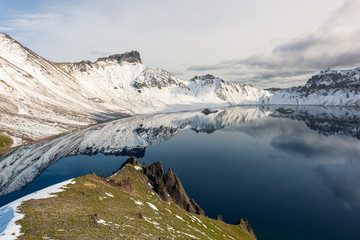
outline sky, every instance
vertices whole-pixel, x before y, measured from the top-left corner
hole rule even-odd
[[[1,0],[0,5],[0,32],[5,32],[27,47],[49,60],[57,62],[74,62],[84,60],[96,61],[97,58],[133,50],[139,51],[144,64],[164,69],[187,81],[196,75],[212,74],[227,81],[245,83],[261,88],[297,86],[303,84],[313,75],[327,68],[345,69],[360,66],[360,0],[225,0],[221,1],[207,0],[184,0],[180,1],[166,0],[133,0],[129,1],[121,0]]]

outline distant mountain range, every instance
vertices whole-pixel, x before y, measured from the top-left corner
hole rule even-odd
[[[227,82],[211,75],[197,76],[190,80],[183,80],[163,70],[144,65],[138,52],[134,51],[98,59],[96,62],[84,61],[76,63],[55,63],[43,58],[22,45],[5,33],[0,33],[0,112],[0,130],[12,137],[16,145],[32,142],[65,132],[82,128],[103,121],[129,115],[165,112],[173,112],[234,105],[319,105],[360,106],[360,85],[359,78],[360,68],[349,70],[326,70],[313,77],[303,86],[277,90],[262,90],[249,85]]]

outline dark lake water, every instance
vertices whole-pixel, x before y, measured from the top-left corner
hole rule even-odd
[[[19,197],[53,184],[94,171],[108,177],[130,156],[135,155],[140,162],[150,163],[161,161],[165,170],[170,168],[177,174],[189,196],[194,199],[205,210],[205,214],[213,218],[217,215],[222,215],[225,222],[234,223],[241,217],[249,220],[258,238],[266,240],[279,239],[314,239],[319,240],[360,239],[360,150],[360,109],[309,107],[292,108],[295,112],[291,114],[282,114],[276,111],[276,107],[266,108],[236,107],[221,109],[216,113],[206,115],[200,112],[190,112],[126,118],[100,125],[46,142],[20,148],[0,157],[0,207]]]

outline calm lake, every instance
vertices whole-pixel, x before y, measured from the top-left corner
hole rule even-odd
[[[225,222],[234,223],[241,217],[248,218],[259,240],[303,240],[360,239],[360,145],[360,108],[290,107],[294,112],[286,114],[281,113],[274,107],[238,107],[218,109],[218,112],[206,115],[200,112],[189,112],[131,117],[97,125],[88,129],[67,135],[46,142],[21,147],[0,157],[0,207],[17,198],[50,185],[94,171],[108,177],[130,156],[135,156],[141,162],[149,164],[156,161],[161,161],[165,170],[170,168],[177,174],[189,196],[195,199],[209,217],[213,218],[217,215],[222,215]]]

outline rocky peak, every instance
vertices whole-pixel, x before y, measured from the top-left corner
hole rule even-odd
[[[249,233],[250,234],[256,239],[255,233],[254,233],[253,229],[252,229],[250,224],[246,218],[244,219],[242,218],[236,222],[235,225],[239,225],[237,226],[242,227],[246,229]]]
[[[154,191],[158,193],[163,200],[168,202],[172,199],[175,203],[187,211],[191,213],[199,214],[200,215],[205,216],[204,212],[194,200],[189,198],[184,189],[179,179],[174,172],[170,169],[164,178],[164,172],[162,167],[161,162],[157,162],[148,167],[145,163],[143,170],[145,175],[147,176],[150,183],[154,188]]]
[[[199,76],[195,76],[195,77],[191,79],[191,81],[204,80],[210,80],[208,79],[212,80],[215,79],[215,76],[214,76],[210,74],[206,74],[206,75]]]
[[[111,55],[107,57],[99,58],[96,62],[106,61],[113,60],[117,61],[119,64],[123,64],[124,62],[131,63],[142,63],[139,52],[135,51],[130,51],[132,52],[128,52],[121,54],[117,54]]]
[[[1,32],[0,34],[0,38],[3,38],[12,39],[8,34]]]
[[[128,164],[132,165],[136,165],[139,164],[139,163],[134,156],[133,156],[129,158],[121,165],[120,169],[123,169],[121,168],[126,167],[124,166]]]
[[[305,85],[297,88],[292,88],[292,90],[296,90],[302,93],[305,93],[305,96],[308,96],[309,94],[317,92],[322,94],[327,95],[332,91],[336,91],[343,90],[349,93],[353,93],[357,94],[359,92],[360,88],[359,75],[360,77],[360,68],[358,68],[347,70],[338,70],[329,68],[323,71],[318,74],[313,76],[309,79]]]
[[[29,49],[28,49],[21,44],[9,35],[5,33],[0,33],[0,47],[1,45],[0,53],[5,50],[6,51],[10,51],[9,49],[9,46],[11,46],[13,47],[10,47],[11,51],[13,51],[13,48],[14,46],[18,46],[14,48],[17,48],[22,49],[26,51],[35,55],[37,55]],[[10,54],[15,54],[15,52],[10,52],[12,53]],[[7,47],[5,46],[8,45]]]

